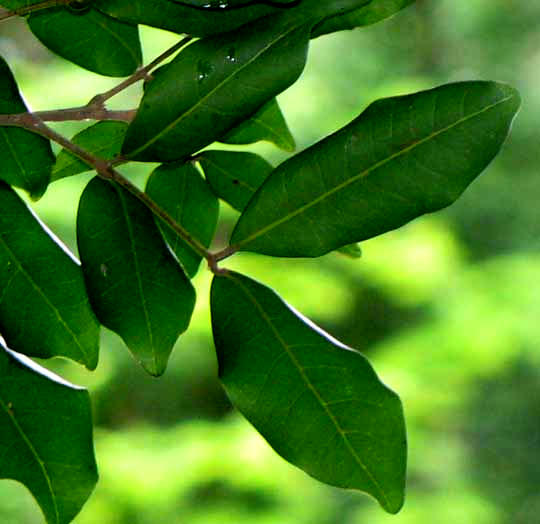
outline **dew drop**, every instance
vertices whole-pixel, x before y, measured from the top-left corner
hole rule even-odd
[[[210,63],[201,59],[198,63],[197,72],[197,80],[200,84],[205,80],[212,74],[214,70],[214,66]]]
[[[236,54],[236,52],[234,48],[229,48],[227,52],[226,59],[231,62],[233,62],[233,63],[237,61]]]

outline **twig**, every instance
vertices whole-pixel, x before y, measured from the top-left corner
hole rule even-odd
[[[106,101],[133,84],[148,77],[150,72],[158,65],[187,44],[192,40],[192,37],[188,35],[170,48],[168,49],[147,65],[138,69],[135,73],[111,89],[103,93],[97,95],[92,98],[87,105],[87,107],[99,108],[103,108]]]
[[[24,16],[38,10],[46,9],[51,7],[67,5],[78,0],[45,0],[28,6],[16,8],[11,10],[5,9],[0,9],[0,21],[8,19],[17,16]]]
[[[34,116],[45,122],[81,121],[84,120],[115,120],[129,122],[135,117],[136,110],[108,110],[104,108],[90,108],[86,105],[81,107],[65,109],[33,112]],[[27,119],[28,113],[17,113],[19,114],[0,115],[0,125],[18,125],[19,121]]]

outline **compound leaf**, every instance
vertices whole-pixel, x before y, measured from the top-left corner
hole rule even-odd
[[[255,114],[230,131],[227,135],[218,141],[229,144],[249,144],[261,141],[267,141],[288,152],[293,152],[296,146],[294,138],[289,129],[276,99],[274,98],[257,111]]]
[[[31,197],[36,199],[43,195],[48,185],[54,157],[49,141],[42,137],[23,129],[12,127],[0,127],[0,179],[11,185],[28,191]],[[0,56],[0,114],[14,114],[27,112],[27,108],[20,94],[14,78],[6,62]]]
[[[99,326],[90,307],[80,266],[74,258],[49,231],[44,228],[15,192],[4,183],[0,183],[0,278],[0,332],[11,348],[26,355],[44,358],[63,356],[84,364],[88,369],[95,369],[98,360]]]
[[[128,124],[121,121],[101,121],[85,129],[74,136],[71,140],[72,143],[81,147],[91,153],[106,160],[110,160],[119,154],[124,139]],[[58,155],[52,170],[51,181],[55,181],[59,179],[92,170],[93,169],[68,150],[63,149]]]
[[[231,242],[236,249],[278,256],[319,256],[342,246],[370,238],[401,226],[418,216],[444,208],[454,202],[497,154],[505,140],[520,103],[518,92],[505,84],[478,81],[451,84],[410,95],[379,100],[371,105],[355,120],[337,132],[280,165],[266,180],[247,206],[232,235]]]
[[[102,75],[116,77],[128,76],[134,72],[141,63],[142,59],[142,54],[137,27],[112,18],[95,9],[85,8],[85,12],[76,12],[74,7],[57,7],[33,13],[28,19],[29,27],[42,43],[52,51],[66,59],[84,68]]]
[[[272,18],[253,23],[237,31],[197,41],[181,52],[148,84],[136,117],[129,127],[122,153],[130,159],[145,161],[171,161],[184,159],[194,152],[223,137],[225,133],[253,114],[263,105],[294,82],[303,70],[305,64],[309,39],[309,27],[300,24],[299,20],[277,15]],[[286,54],[287,60],[281,59]]]
[[[28,488],[40,506],[48,524],[68,524],[80,510],[90,495],[98,479],[93,447],[90,399],[86,390],[69,384],[25,357],[7,349],[0,342],[0,477],[19,481]]]
[[[157,376],[164,372],[173,346],[181,333],[187,329],[195,303],[195,292],[190,282],[165,244],[149,210],[132,195],[115,184],[95,177],[85,188],[80,200],[77,222],[77,237],[84,275],[92,307],[101,323],[121,336],[132,353],[148,373]]]
[[[206,247],[209,247],[214,235],[219,215],[219,204],[217,198],[199,172],[191,163],[181,165],[173,164],[165,164],[157,168],[149,177],[146,188],[147,194],[190,234]],[[202,256],[196,252],[167,225],[160,222],[159,225],[169,245],[178,258],[188,276],[193,278],[199,267]]]
[[[380,382],[368,361],[359,353],[342,345],[293,310],[270,289],[242,275],[228,272],[214,278],[211,291],[212,326],[217,351],[220,377],[233,403],[281,456],[317,479],[335,486],[362,490],[376,498],[385,510],[395,514],[403,505],[406,461],[406,436],[401,404],[397,395]]]
[[[268,163],[265,159],[253,153],[207,150],[197,157],[207,180],[216,195],[237,210],[242,211],[258,188],[264,181],[273,169],[272,165]]]

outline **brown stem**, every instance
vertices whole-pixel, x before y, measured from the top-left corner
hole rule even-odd
[[[43,121],[56,122],[90,120],[113,120],[129,122],[135,117],[136,110],[119,110],[115,111],[102,108],[90,108],[86,105],[81,107],[47,111],[38,111],[31,114]],[[27,117],[28,113],[18,113],[20,114],[0,115],[0,125],[16,125],[22,120],[24,121]]]
[[[16,8],[11,10],[5,9],[0,10],[0,21],[8,19],[17,16],[24,16],[38,10],[46,9],[51,7],[67,5],[78,0],[45,0],[28,6]]]
[[[102,108],[107,100],[108,100],[133,84],[148,77],[151,70],[152,70],[158,65],[192,40],[192,36],[185,36],[182,40],[168,49],[147,65],[138,69],[135,73],[111,89],[103,93],[94,96],[87,105],[89,107]]]

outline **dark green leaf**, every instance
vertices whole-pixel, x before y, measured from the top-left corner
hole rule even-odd
[[[101,121],[85,129],[73,137],[71,141],[89,152],[101,158],[108,160],[112,159],[120,153],[121,146],[128,126],[127,122],[113,121]],[[52,172],[51,180],[54,181],[66,177],[92,170],[88,165],[72,153],[64,149],[58,155],[54,166]]]
[[[131,159],[146,161],[168,161],[184,159],[192,153],[222,137],[225,133],[258,110],[265,103],[294,82],[304,68],[309,40],[309,28],[278,14],[271,19],[255,22],[235,32],[200,40],[183,50],[147,87],[137,115],[128,130],[122,152]],[[285,53],[288,60],[282,60]]]
[[[54,159],[49,141],[37,135],[25,130],[13,127],[0,127],[0,178],[10,185],[24,189],[29,192],[32,198],[37,199],[44,193],[49,182],[51,169]],[[14,114],[27,112],[27,108],[19,92],[14,78],[6,62],[0,56],[0,114]]]
[[[215,194],[236,209],[242,211],[258,188],[274,168],[267,161],[255,153],[205,150],[198,158],[207,179]]]
[[[195,294],[193,287],[166,246],[149,210],[134,197],[118,186],[95,177],[86,187],[81,197],[77,222],[78,245],[90,300],[98,318],[102,324],[120,335],[135,357],[150,374],[157,376],[163,373],[173,346],[181,333],[187,329],[194,306]]]
[[[90,495],[98,479],[92,440],[92,426],[90,400],[87,391],[67,383],[22,355],[9,351],[0,342],[0,478],[9,478],[20,482],[28,488],[40,506],[48,524],[68,524],[80,510]]]
[[[336,250],[339,253],[349,258],[357,259],[362,257],[362,251],[361,247],[359,243],[355,243],[346,245]]]
[[[269,288],[236,273],[228,273],[214,278],[211,293],[212,324],[219,365],[219,375],[231,400],[279,454],[317,479],[332,485],[365,491],[375,497],[386,511],[395,513],[402,507],[404,495],[406,459],[406,437],[401,403],[397,395],[381,383],[367,360],[359,353],[344,346],[294,311]]]
[[[341,130],[279,166],[268,178],[247,206],[232,235],[231,243],[238,249],[278,256],[318,256],[347,244],[367,239],[399,227],[422,214],[435,211],[450,205],[483,170],[500,150],[520,103],[518,92],[508,86],[492,82],[462,82],[410,95],[380,100],[372,104],[355,120]]]
[[[295,149],[295,141],[289,129],[276,99],[273,99],[260,109],[251,117],[230,131],[224,138],[220,138],[219,142],[230,144],[249,144],[263,140],[273,143],[278,147],[288,152],[293,152]]]
[[[45,46],[62,57],[88,70],[107,76],[120,77],[132,74],[142,62],[142,55],[137,27],[112,18],[94,9],[90,9],[81,13],[74,12],[64,7],[57,7],[33,13],[28,19],[29,27]]]
[[[209,247],[214,235],[219,215],[219,204],[216,197],[197,169],[191,163],[181,165],[166,164],[159,167],[153,172],[147,183],[146,191],[150,197],[190,234],[206,247]],[[160,222],[160,226],[169,245],[178,258],[188,276],[193,277],[198,270],[202,257],[197,253],[166,224]]]
[[[27,355],[43,358],[63,356],[82,363],[90,369],[95,369],[98,359],[99,328],[89,304],[80,267],[77,262],[50,232],[44,229],[13,190],[0,182],[0,281],[0,333],[12,349]]]
[[[187,5],[206,10],[207,13],[217,10],[230,9],[234,9],[255,4],[262,4],[267,3],[271,4],[287,6],[287,4],[296,4],[300,0],[269,0],[271,1],[263,0],[168,0],[180,4]]]
[[[275,14],[284,13],[292,18],[300,16],[304,18],[304,22],[315,21],[356,10],[372,0],[365,0],[306,0],[287,3],[281,6],[273,5],[278,2],[268,2],[268,5],[251,3],[243,7],[234,9],[198,9],[179,2],[168,0],[95,0],[94,6],[113,17],[132,23],[153,26],[179,33],[186,33],[198,37],[205,37],[235,30],[243,26],[265,17],[269,24],[272,23],[269,17]]]
[[[392,16],[401,10],[415,2],[415,0],[372,0],[368,5],[348,12],[344,14],[335,15],[326,19],[315,27],[312,32],[312,38],[325,34],[370,25],[376,23]]]
[[[234,30],[247,23],[272,13],[278,12],[278,8],[264,5],[253,5],[241,9],[227,10],[209,10],[197,9],[168,0],[96,0],[94,4],[97,8],[111,16],[131,23],[147,25],[164,29],[178,33],[187,33],[197,37],[202,37]]]

